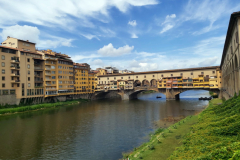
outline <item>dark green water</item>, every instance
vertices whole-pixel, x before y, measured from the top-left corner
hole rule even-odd
[[[200,101],[196,98],[203,96],[208,96],[208,92],[204,91],[190,91],[180,94],[181,101],[166,101],[164,98],[160,99],[156,99],[157,93],[139,96],[139,100],[126,101],[114,100],[107,100],[97,101],[71,106],[25,113],[11,115],[9,116],[0,116],[0,159],[67,159],[90,160],[116,160],[122,157],[121,153],[131,150],[147,140],[146,136],[155,129],[155,122],[168,117],[175,117],[192,115],[201,110],[204,106],[208,104],[208,101]]]

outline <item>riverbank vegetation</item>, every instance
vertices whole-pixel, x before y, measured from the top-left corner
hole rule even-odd
[[[21,112],[37,110],[39,109],[52,108],[65,105],[70,105],[77,104],[82,102],[86,102],[89,100],[83,99],[80,99],[76,100],[69,100],[64,102],[48,103],[39,104],[33,105],[29,105],[15,106],[17,105],[10,106],[10,105],[5,108],[0,109],[0,115],[16,113]]]
[[[189,116],[166,129],[160,128],[159,129],[155,131],[155,133],[150,135],[150,139],[149,142],[143,144],[139,147],[135,148],[134,151],[127,153],[123,153],[123,158],[130,158],[130,160],[136,160],[141,159],[154,160],[159,159],[163,160],[168,158],[173,152],[175,148],[181,146],[181,142],[185,134],[186,134],[190,131],[190,127],[198,121],[198,120],[197,116]]]
[[[202,112],[196,116],[190,116],[182,120],[171,126],[167,129],[161,129],[157,130],[154,134],[152,134],[149,142],[145,143],[131,152],[127,154],[123,154],[124,158],[128,157],[132,160],[143,159],[151,160],[156,159],[168,159],[172,160],[179,159],[185,160],[186,159],[219,159],[236,160],[240,159],[240,97],[235,96],[231,99],[222,103],[222,100],[218,99],[214,99],[209,102],[209,106]]]
[[[199,122],[193,126],[191,132],[187,134],[183,141],[183,145],[177,149],[169,159],[173,160],[178,159],[219,159],[236,160],[240,159],[240,97],[236,96],[232,98],[217,106],[218,103],[214,103],[215,99],[211,101],[208,108],[202,112],[199,116]]]
[[[218,98],[218,94],[211,91],[209,91],[209,94],[214,98]]]

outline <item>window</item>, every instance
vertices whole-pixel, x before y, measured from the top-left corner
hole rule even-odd
[[[28,75],[30,75],[30,71],[28,69]]]
[[[22,53],[21,51],[21,55],[24,55],[23,51]]]
[[[1,56],[3,61],[4,59],[5,61],[5,56],[4,55]]]
[[[52,76],[52,79],[56,79],[56,77],[54,76]]]
[[[146,78],[146,76],[143,77]]]
[[[27,68],[30,69],[30,65],[28,63]]]
[[[2,81],[5,81],[5,76],[2,76]]]
[[[215,74],[215,71],[212,71],[213,74]]]
[[[130,75],[129,78],[130,80]]]
[[[5,83],[2,83],[2,88],[5,88]]]
[[[30,62],[30,58],[27,58],[27,62]]]
[[[14,84],[12,84],[12,87],[14,87]]]
[[[155,77],[155,75],[152,76]]]
[[[182,74],[184,73],[180,73],[180,76],[184,75]]]
[[[55,74],[55,71],[52,71],[52,74]]]
[[[109,78],[106,79],[109,80]]]
[[[5,69],[2,69],[2,74],[5,74]]]
[[[173,76],[173,74],[170,75]]]
[[[100,78],[99,79],[100,81]]]
[[[29,88],[31,86],[29,82],[28,85]]]
[[[123,77],[120,78],[123,79]]]
[[[55,69],[55,66],[51,66],[51,69]]]
[[[238,32],[236,32],[235,36],[236,34],[236,43],[240,43],[239,42]]]
[[[2,62],[2,67],[5,67],[5,62]]]
[[[114,80],[116,80],[116,77],[114,77]],[[99,79],[100,79],[100,78],[99,77]]]
[[[17,84],[17,87],[19,87],[19,84]]]
[[[162,77],[164,77],[163,73],[161,76]]]
[[[191,75],[193,75],[193,72],[191,72]]]
[[[28,81],[30,81],[30,77],[28,77]]]
[[[138,78],[138,76],[135,77]]]
[[[201,72],[202,76],[204,73],[205,72]]]

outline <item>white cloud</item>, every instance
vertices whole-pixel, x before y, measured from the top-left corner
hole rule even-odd
[[[177,18],[176,17],[176,15],[174,14],[170,14],[172,15],[167,15],[164,22],[160,25],[163,26],[162,30],[160,31],[160,35],[161,34],[168,31],[168,30],[172,29],[175,25],[175,21],[173,19]]]
[[[137,23],[136,20],[131,20],[133,21],[129,21],[128,24],[134,27],[138,24]]]
[[[174,26],[170,24],[165,25],[164,28],[160,31],[160,35],[161,34],[173,28]]]
[[[100,59],[95,59],[92,63],[95,65],[99,66],[103,66],[104,64],[102,60]]]
[[[36,27],[34,27],[26,25],[22,26],[18,25],[16,25],[12,26],[3,28],[2,33],[1,31],[2,40],[5,40],[7,37],[8,36],[15,38],[24,40],[28,40],[31,42],[37,43],[36,47],[43,48],[55,48],[61,46],[72,47],[71,41],[72,43],[73,39],[68,39],[60,37],[48,35],[44,34],[46,35],[42,38],[40,38],[40,30]]]
[[[12,26],[4,28],[1,34],[2,38],[2,40],[6,40],[8,36],[24,40],[29,40],[30,42],[34,42],[34,43],[38,42],[40,33],[39,29],[36,27],[29,26],[25,25],[23,26],[17,25],[13,25],[15,26]]]
[[[113,46],[110,42],[109,44],[104,46],[98,50],[98,53],[103,56],[119,56],[130,53],[134,48],[134,46],[131,46],[131,47],[128,45],[122,46],[124,47],[114,48]]]
[[[75,26],[94,27],[94,25],[89,19],[93,18],[102,22],[107,22],[110,16],[109,15],[108,10],[113,7],[118,8],[121,12],[125,12],[132,6],[139,6],[154,5],[158,4],[158,0],[116,0],[112,1],[104,0],[83,0],[79,1],[75,0],[61,0],[63,1],[55,0],[51,0],[46,3],[45,1],[33,0],[23,0],[21,1],[15,0],[11,1],[0,1],[1,10],[0,19],[0,24],[3,26],[10,25],[14,25],[20,22],[26,22],[35,24],[39,25],[48,26],[61,27],[67,30],[72,30]],[[77,17],[79,20],[75,21]],[[25,7],[19,7],[24,6]]]
[[[138,38],[138,37],[134,32],[131,36],[131,38]]]
[[[213,0],[215,1],[207,0],[197,1],[189,0],[187,4],[184,9],[185,12],[180,16],[181,23],[185,21],[191,21],[189,20],[200,22],[209,22],[209,24],[210,25],[206,26],[198,31],[192,33],[195,35],[203,34],[219,28],[219,26],[218,25],[214,25],[217,20],[219,20],[225,16],[229,16],[231,13],[237,11],[235,10],[239,10],[240,4],[231,4],[231,1],[227,0]]]
[[[205,59],[205,60],[200,62],[198,65],[202,67],[210,66],[215,64],[219,58],[215,56],[215,57]]]

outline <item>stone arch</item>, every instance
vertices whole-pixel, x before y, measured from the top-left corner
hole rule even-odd
[[[137,80],[135,80],[134,83],[134,87],[141,86],[141,81]]]
[[[150,85],[149,81],[145,79],[142,81],[142,86],[144,86],[149,87]]]
[[[157,87],[157,80],[156,79],[152,79],[150,82],[151,86],[153,87]]]

